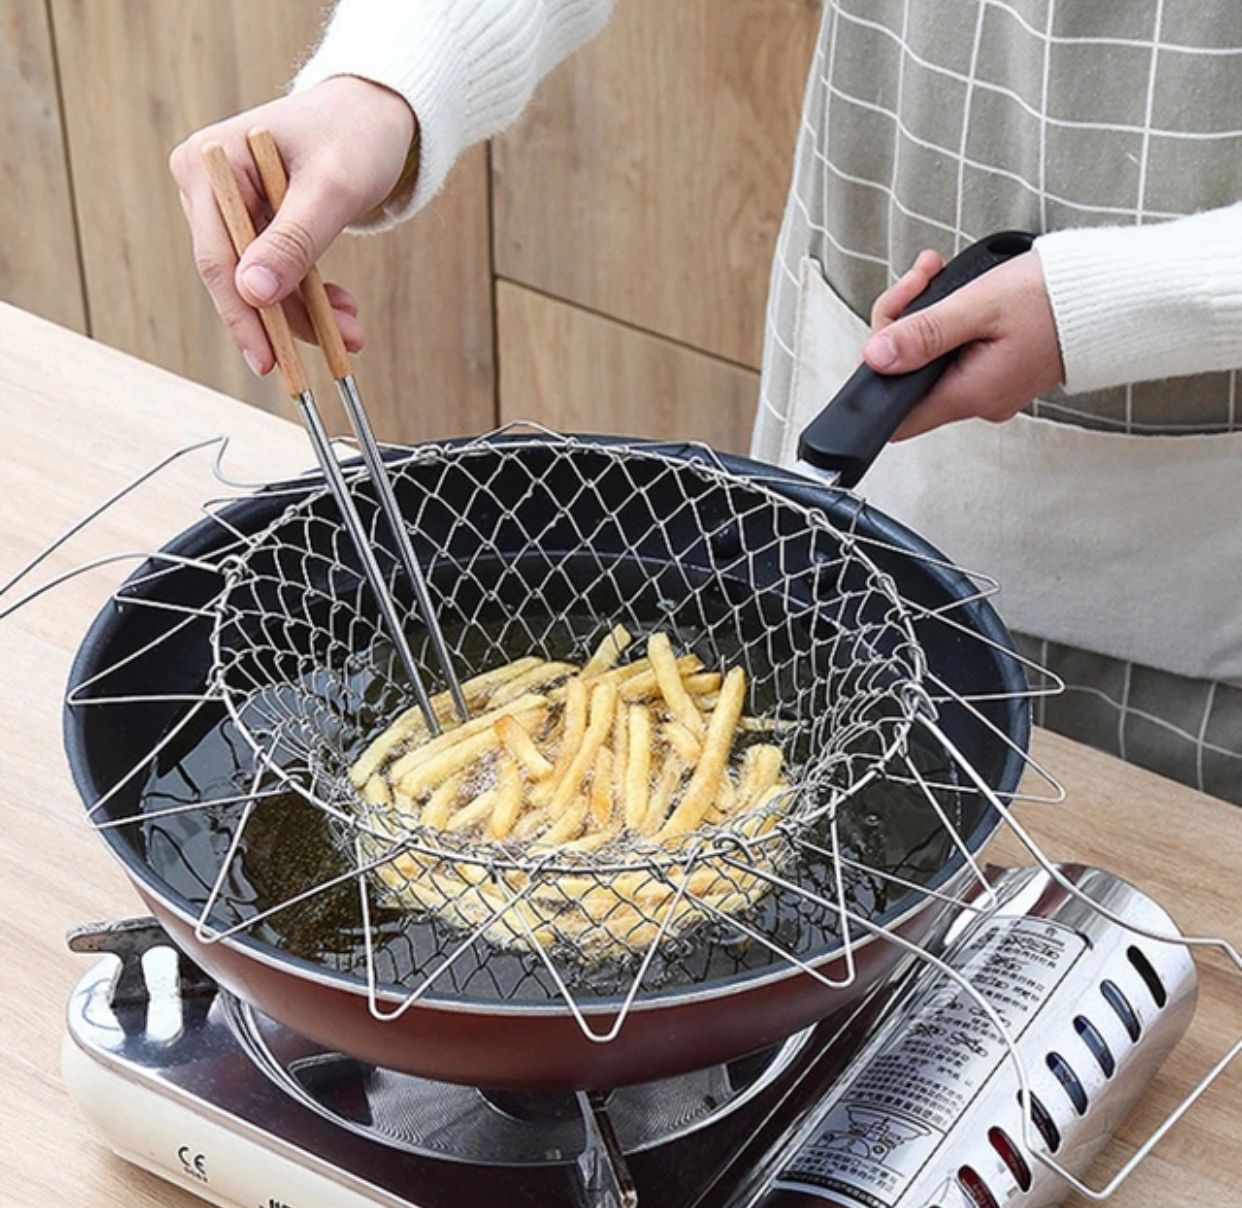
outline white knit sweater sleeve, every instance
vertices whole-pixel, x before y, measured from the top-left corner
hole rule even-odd
[[[1073,393],[1141,381],[1242,367],[1242,202],[1230,206],[1164,222],[1140,226],[1065,229],[1041,237],[1036,242],[1057,327],[1064,364],[1066,389]]]
[[[604,26],[614,0],[339,0],[321,43],[292,83],[296,92],[335,75],[354,75],[384,85],[406,98],[419,122],[419,161],[413,186],[400,187],[367,225],[371,230],[387,226],[417,211],[437,193],[462,150],[499,131],[518,116],[545,74]]]

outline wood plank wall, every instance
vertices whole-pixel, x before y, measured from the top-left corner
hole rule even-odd
[[[56,65],[47,10],[43,4],[24,0],[0,0],[0,297],[78,331],[86,331],[86,318],[58,93]]]
[[[545,81],[525,116],[493,146],[495,261],[502,282],[497,313],[502,416],[533,413],[556,427],[695,437],[736,452],[747,449],[757,391],[767,279],[787,189],[805,79],[822,8],[809,0],[619,0],[608,30]]]
[[[758,366],[770,258],[785,200],[800,106],[819,9],[800,0],[730,0],[723,4],[620,0],[607,32],[546,81],[523,119],[495,148],[497,270],[502,276],[740,364]]]
[[[546,80],[526,115],[502,137],[467,154],[427,213],[380,238],[341,239],[324,268],[358,293],[369,340],[357,373],[383,436],[406,440],[487,429],[497,421],[526,416],[560,428],[695,437],[729,449],[745,449],[754,410],[768,269],[789,175],[800,99],[820,12],[818,0],[619,0],[610,28]],[[287,410],[275,383],[253,380],[228,341],[193,271],[185,226],[165,161],[175,142],[210,121],[277,95],[315,35],[327,6],[297,0],[0,0],[0,173],[0,296],[267,409]],[[318,374],[317,395],[330,400],[331,385]]]

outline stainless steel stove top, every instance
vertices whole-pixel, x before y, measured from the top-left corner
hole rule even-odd
[[[314,1045],[242,1004],[184,963],[152,919],[79,932],[74,947],[122,955],[120,971],[112,959],[100,963],[78,984],[69,1004],[64,1063],[73,1094],[119,1153],[217,1204],[264,1208],[351,1208],[374,1204],[400,1208],[464,1208],[471,1205],[622,1207],[636,1194],[644,1208],[710,1208],[723,1202],[739,1171],[817,1101],[862,1037],[879,1001],[853,1016],[850,1025],[825,1023],[768,1052],[675,1079],[590,1096],[500,1095],[377,1069]]]
[[[924,957],[844,1019],[829,1020],[764,1053],[673,1079],[601,1093],[515,1094],[449,1085],[377,1068],[309,1041],[231,997],[178,954],[153,919],[84,928],[70,938],[75,951],[112,954],[84,978],[70,999],[63,1069],[77,1101],[119,1154],[226,1208],[651,1208],[792,1208],[813,1201],[883,1208],[1054,1208],[1122,1120],[1187,1027],[1195,1002],[1195,967],[1183,947],[1144,939],[1174,926],[1157,904],[1123,881],[1097,870],[1068,865],[1063,871],[993,870],[993,893],[986,909],[966,902],[938,957]]]

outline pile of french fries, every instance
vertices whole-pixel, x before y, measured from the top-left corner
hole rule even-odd
[[[583,665],[526,657],[476,676],[462,684],[472,717],[462,724],[446,692],[431,701],[443,733],[433,738],[419,708],[408,709],[371,743],[349,772],[373,828],[399,839],[420,827],[459,840],[493,841],[534,856],[618,852],[617,862],[638,849],[683,851],[703,827],[726,827],[752,839],[772,828],[779,815],[777,803],[789,790],[782,748],[767,739],[782,723],[744,715],[747,686],[745,670],[710,671],[693,655],[678,656],[667,633],[652,633],[643,656],[625,661],[633,636],[618,625]],[[609,876],[566,874],[536,878],[518,870],[499,874],[482,863],[430,856],[425,849],[400,855],[376,870],[391,896],[411,907],[430,909],[462,925],[486,928],[490,939],[503,944],[570,942],[598,957],[636,949],[712,910],[735,912],[756,902],[768,883],[715,859],[651,872],[638,868]]]

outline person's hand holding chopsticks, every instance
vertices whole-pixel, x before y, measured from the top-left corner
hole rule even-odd
[[[224,323],[253,371],[261,376],[273,369],[274,355],[254,307],[284,300],[294,329],[303,339],[314,340],[311,324],[295,291],[300,280],[344,228],[381,205],[409,169],[417,126],[412,110],[403,98],[382,86],[343,75],[211,125],[192,135],[173,151],[169,162],[192,233],[196,266]],[[220,218],[201,159],[201,148],[212,141],[222,143],[234,167],[245,201],[262,232],[239,263]],[[279,144],[289,176],[289,195],[274,218],[267,207],[246,141],[247,132],[259,125],[271,131]],[[353,294],[331,283],[326,287],[343,337],[352,353],[362,348],[363,335]]]

